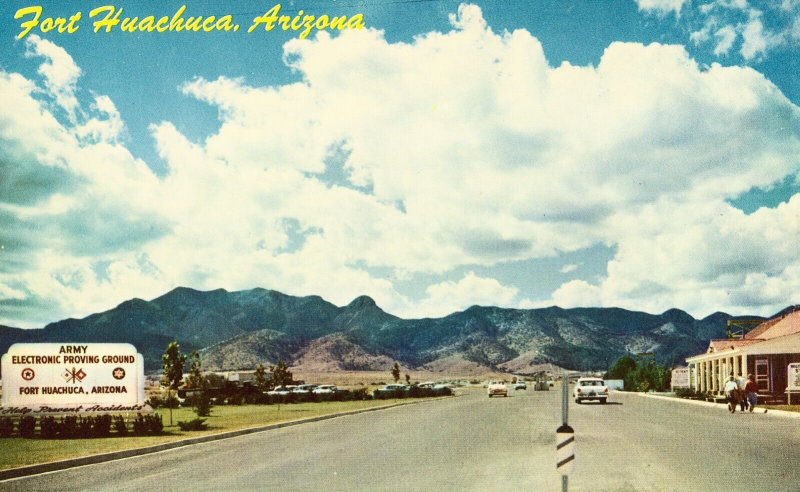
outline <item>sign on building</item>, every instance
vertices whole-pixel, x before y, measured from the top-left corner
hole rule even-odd
[[[12,345],[1,360],[3,385],[2,404],[5,410],[12,408],[26,408],[42,412],[93,411],[136,411],[144,407],[144,373],[143,358],[131,344],[90,343],[25,343]]]
[[[671,386],[673,389],[678,388],[690,388],[690,377],[689,368],[677,368],[672,370],[671,382]]]
[[[788,380],[787,378],[788,386],[787,390],[794,392],[800,392],[800,363],[792,363],[788,365]]]

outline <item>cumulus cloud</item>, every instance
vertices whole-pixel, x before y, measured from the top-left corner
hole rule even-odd
[[[462,310],[474,305],[510,307],[517,305],[518,288],[505,286],[495,279],[476,276],[473,272],[469,272],[458,282],[447,281],[429,286],[425,291],[426,297],[414,307],[408,314],[423,312],[427,316],[443,316],[453,312]]]
[[[749,67],[700,67],[681,46],[613,42],[596,66],[550,65],[538,40],[527,31],[494,33],[476,6],[462,5],[447,32],[422,34],[409,43],[387,41],[379,30],[346,31],[335,37],[322,33],[312,40],[292,40],[285,45],[285,63],[299,74],[301,82],[262,88],[225,76],[187,81],[178,91],[218,109],[220,129],[202,141],[192,141],[170,121],[153,121],[150,130],[167,172],[159,177],[124,147],[124,121],[109,97],[97,96],[86,108],[74,107],[75,120],[62,121],[55,108],[33,96],[44,90],[53,102],[66,97],[57,87],[77,87],[77,76],[56,86],[43,71],[41,83],[17,74],[0,72],[0,95],[25,107],[24,113],[0,110],[1,164],[12,180],[0,182],[0,243],[13,261],[0,263],[0,304],[57,307],[50,311],[17,311],[0,322],[52,321],[44,316],[76,316],[103,309],[126,298],[155,296],[175,286],[240,289],[263,286],[294,294],[319,294],[341,305],[365,293],[389,311],[409,316],[434,316],[475,304],[529,306],[539,301],[520,298],[520,286],[503,284],[490,275],[469,273],[457,281],[432,281],[421,296],[398,291],[393,279],[493,267],[504,262],[552,257],[604,243],[617,251],[604,279],[571,280],[546,300],[567,305],[618,305],[639,309],[680,307],[701,313],[725,306],[767,310],[789,301],[798,278],[798,261],[785,244],[796,244],[798,200],[746,216],[727,203],[755,186],[765,188],[798,172],[800,112],[771,82]],[[333,155],[340,161],[341,175],[335,182],[327,177]]]

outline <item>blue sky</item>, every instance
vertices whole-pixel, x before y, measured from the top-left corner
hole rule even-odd
[[[43,2],[44,16],[67,17],[81,10],[80,30],[70,35],[34,30],[22,40],[15,12],[31,3],[14,1],[0,3],[0,267],[0,324],[28,327],[108,309],[131,297],[150,299],[180,285],[200,289],[265,287],[296,295],[318,294],[340,305],[367,293],[388,311],[405,317],[438,316],[476,304],[526,308],[545,306],[616,306],[654,313],[676,306],[700,317],[716,311],[768,315],[797,300],[800,272],[796,243],[800,240],[800,83],[800,1],[775,2],[654,0],[591,2],[501,0],[492,2],[310,0],[281,3],[284,14],[363,15],[367,29],[315,34],[301,41],[295,31],[246,32],[253,18],[275,5],[248,1],[118,2],[125,16],[171,16],[185,2],[187,16],[231,15],[243,27],[239,32],[93,33],[88,12],[108,2]]]

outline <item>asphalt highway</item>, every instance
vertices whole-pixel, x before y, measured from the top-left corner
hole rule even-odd
[[[133,490],[430,491],[561,491],[561,478],[555,470],[555,431],[561,422],[561,393],[558,387],[548,392],[511,391],[508,398],[488,398],[482,390],[467,395],[295,426],[121,460],[2,482],[0,490],[40,491],[89,490]],[[739,490],[800,491],[800,420],[760,413],[731,415],[721,406],[701,406],[612,392],[609,404],[570,402],[570,423],[576,435],[576,466],[569,478],[569,490],[655,490],[706,491]]]

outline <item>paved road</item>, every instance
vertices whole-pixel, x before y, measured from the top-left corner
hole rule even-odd
[[[561,491],[560,477],[555,471],[554,433],[560,422],[560,391],[537,392],[515,391],[507,398],[487,398],[483,393],[356,415],[177,449],[160,453],[0,483],[1,490],[326,490],[338,491],[494,490]],[[577,454],[576,468],[570,479],[570,490],[800,490],[800,420],[761,414],[729,414],[721,406],[707,407],[614,393],[611,404],[570,404],[570,423],[576,430]]]

